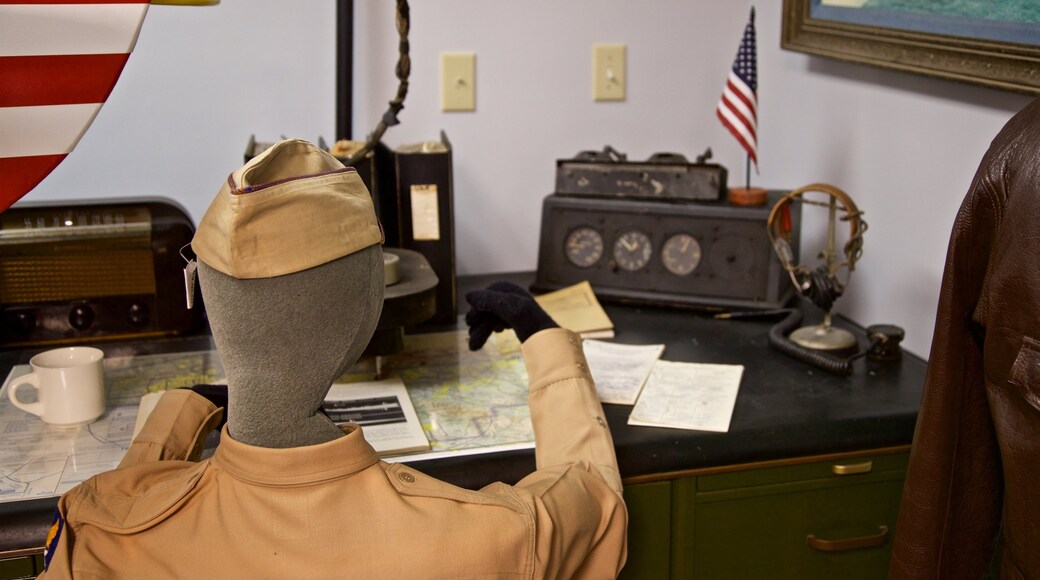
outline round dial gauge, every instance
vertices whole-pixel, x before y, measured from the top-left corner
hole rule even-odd
[[[694,271],[700,263],[702,255],[700,243],[692,236],[688,234],[677,234],[668,238],[662,247],[661,256],[662,263],[668,271],[676,275],[683,276],[687,275]]]
[[[613,246],[613,257],[619,267],[629,271],[636,271],[641,269],[649,262],[653,250],[651,242],[647,235],[637,230],[630,230],[621,234],[616,240]]]
[[[572,231],[565,240],[565,253],[570,262],[579,267],[589,267],[599,261],[603,254],[604,247],[603,238],[599,232],[589,227],[582,227]]]

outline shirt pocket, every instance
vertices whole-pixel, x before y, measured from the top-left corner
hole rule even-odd
[[[1036,409],[1040,411],[1040,341],[1024,335],[1022,344],[1011,369],[1009,382],[1019,388],[1021,396]]]

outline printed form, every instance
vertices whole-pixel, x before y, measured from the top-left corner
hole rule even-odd
[[[657,361],[629,418],[629,425],[666,427],[721,432],[728,432],[744,367],[739,365],[730,365]]]
[[[603,403],[631,405],[635,403],[652,369],[666,348],[663,344],[651,345],[631,345],[591,340],[584,340],[583,349],[594,381],[598,396]]]

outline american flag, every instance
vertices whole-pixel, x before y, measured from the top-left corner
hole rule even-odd
[[[757,94],[756,35],[754,25],[754,10],[753,7],[735,60],[716,110],[717,115],[722,123],[733,135],[746,151],[748,156],[755,164],[757,171]]]
[[[38,184],[70,153],[95,117],[116,83],[135,43],[149,4],[148,0],[0,0],[0,212],[4,211]]]

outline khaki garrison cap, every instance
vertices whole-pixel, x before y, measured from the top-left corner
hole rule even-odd
[[[269,278],[298,272],[327,263],[383,241],[382,231],[374,212],[371,196],[357,173],[323,150],[303,140],[284,140],[275,144],[231,174],[200,221],[191,245],[198,258],[211,268],[240,279]]]

